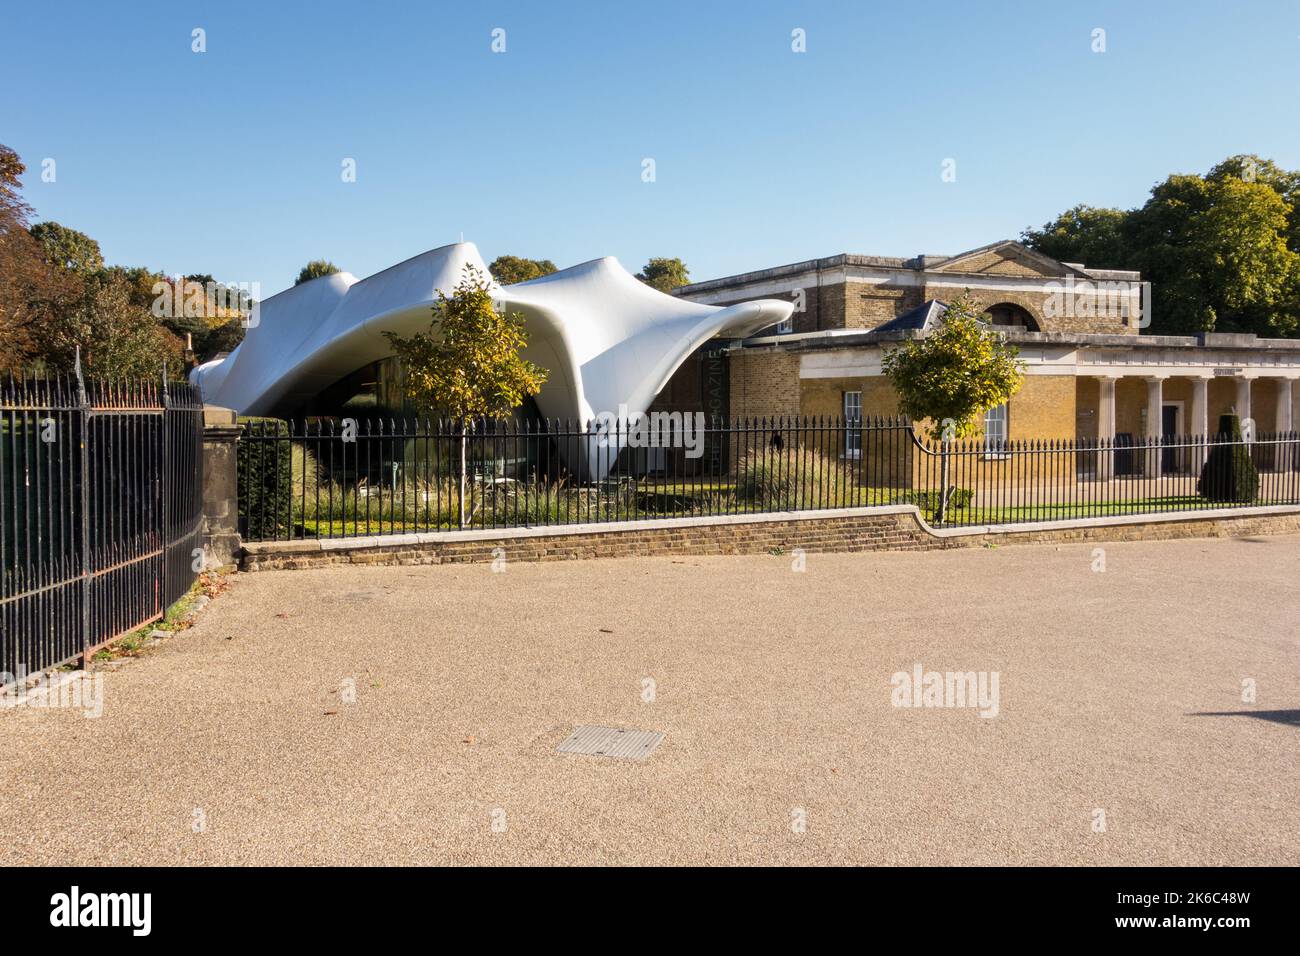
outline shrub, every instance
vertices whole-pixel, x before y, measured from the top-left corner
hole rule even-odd
[[[244,435],[237,445],[237,474],[238,502],[241,534],[252,541],[287,535],[292,525],[293,480],[292,455],[286,453],[285,443],[279,439],[289,436],[289,424],[279,419],[250,417],[238,419],[244,426]],[[266,436],[267,440],[259,440],[260,436]]]
[[[766,456],[761,453],[749,453],[738,463],[735,494],[739,501],[767,507],[789,505],[796,508],[814,506],[820,501],[828,505],[836,504],[847,481],[841,463],[794,446],[787,452],[777,452]]]
[[[1198,493],[1205,499],[1218,502],[1249,503],[1255,501],[1259,486],[1259,476],[1251,458],[1250,450],[1243,441],[1239,417],[1235,413],[1221,416],[1219,426],[1220,441],[1211,446],[1198,483]]]

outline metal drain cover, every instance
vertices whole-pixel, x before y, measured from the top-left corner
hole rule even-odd
[[[664,737],[663,733],[652,731],[628,730],[594,726],[580,726],[557,747],[559,752],[642,760],[649,756],[657,747]]]

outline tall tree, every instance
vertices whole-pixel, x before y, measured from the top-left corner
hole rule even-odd
[[[498,257],[489,265],[489,271],[499,284],[508,285],[530,280],[554,273],[558,269],[550,259],[538,260],[509,255],[503,255]]]
[[[20,195],[21,180],[25,167],[17,153],[0,144],[0,371],[17,371],[38,358],[39,330],[77,297],[79,284],[74,277],[50,266],[40,245],[28,231],[28,223],[32,210]]]
[[[92,273],[104,268],[104,261],[98,242],[81,232],[51,221],[34,224],[29,231],[40,245],[46,259],[51,265],[81,274]]]
[[[337,273],[341,271],[338,267],[328,260],[320,259],[308,262],[301,270],[295,282],[295,286],[319,277]]]
[[[521,357],[528,340],[522,314],[498,312],[493,303],[489,278],[470,266],[450,298],[439,289],[429,331],[406,338],[390,332],[384,333],[403,365],[406,396],[421,412],[448,414],[461,424],[459,515],[460,527],[465,525],[466,456],[467,433],[472,419],[504,417],[518,407],[526,397],[537,394],[549,372]]]
[[[1058,260],[1082,262],[1093,267],[1138,269],[1151,284],[1154,301],[1150,333],[1181,334],[1200,331],[1243,331],[1270,337],[1290,337],[1300,332],[1300,173],[1284,170],[1271,161],[1248,153],[1227,158],[1204,175],[1174,174],[1155,186],[1143,207],[1126,211],[1076,206],[1040,229],[1026,229],[1021,237],[1026,244]]]
[[[1285,235],[1290,207],[1277,191],[1262,182],[1250,182],[1230,176],[1212,180],[1192,175],[1174,175],[1155,187],[1148,202],[1131,216],[1125,228],[1134,264],[1153,285],[1153,332],[1174,333],[1202,331],[1241,331],[1272,337],[1295,335],[1300,314],[1300,256],[1288,249]]]
[[[636,277],[644,283],[664,293],[668,293],[677,288],[689,284],[689,270],[680,258],[668,258],[656,257],[650,259]]]

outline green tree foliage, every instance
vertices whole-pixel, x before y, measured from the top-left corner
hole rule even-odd
[[[509,255],[503,255],[496,258],[489,266],[489,271],[499,284],[506,285],[522,282],[548,275],[557,271],[555,264],[549,259],[537,260]]]
[[[328,260],[320,259],[310,261],[303,267],[295,281],[295,286],[320,277],[338,273],[342,270]]]
[[[192,344],[196,363],[202,364],[222,354],[227,354],[235,349],[244,339],[246,332],[243,322],[239,317],[207,326],[192,335]]]
[[[93,273],[104,268],[104,261],[98,242],[85,234],[52,221],[34,224],[30,230],[32,236],[39,244],[46,259],[51,265],[81,274]]]
[[[1288,248],[1300,254],[1300,172],[1283,170],[1272,161],[1252,154],[1240,154],[1228,158],[1212,168],[1205,178],[1211,181],[1221,181],[1227,179],[1245,182],[1257,182],[1272,188],[1290,207],[1286,234]]]
[[[1236,503],[1253,503],[1258,494],[1259,478],[1248,447],[1244,443],[1239,415],[1229,414],[1220,417],[1219,434],[1223,440],[1211,446],[1199,480],[1198,493],[1209,501]]]
[[[1024,371],[1017,349],[981,320],[982,308],[965,292],[947,308],[938,327],[924,337],[909,341],[885,354],[882,367],[899,396],[900,411],[917,421],[928,421],[927,431],[935,439],[963,439],[979,433],[982,413],[1008,400],[1022,386]]]
[[[1155,186],[1143,207],[1126,211],[1076,206],[1040,229],[1028,229],[1021,235],[1026,244],[1058,260],[1080,262],[1092,267],[1138,269],[1153,288],[1153,333],[1184,334],[1199,331],[1252,332],[1265,337],[1288,337],[1300,334],[1300,173],[1283,170],[1271,161],[1252,155],[1236,155],[1214,166],[1206,176],[1175,174]]]
[[[689,284],[689,271],[680,258],[651,258],[636,277],[644,283],[664,293],[668,293],[677,288]]]
[[[439,290],[429,331],[406,338],[390,332],[384,332],[403,366],[405,392],[413,405],[423,412],[446,414],[465,423],[467,419],[503,417],[517,408],[526,397],[537,394],[549,372],[521,356],[528,340],[522,315],[497,311],[492,300],[488,276],[469,266],[450,298]],[[464,525],[466,466],[466,426],[462,428],[460,448],[460,524]]]
[[[1229,178],[1213,181],[1192,177],[1174,177],[1154,190],[1152,199],[1135,214],[1130,230],[1144,276],[1153,284],[1155,314],[1166,315],[1165,331],[1239,331],[1274,337],[1295,335],[1297,328],[1297,294],[1300,290],[1300,255],[1287,248],[1285,236],[1289,207],[1277,192],[1265,185]]]
[[[244,339],[246,314],[239,311],[239,304],[244,301],[238,288],[219,283],[209,274],[190,274],[181,283],[164,276],[148,274],[146,270],[137,270],[144,273],[137,280],[142,288],[147,282],[147,295],[151,304],[159,295],[153,291],[161,281],[171,287],[164,299],[171,302],[172,308],[160,317],[161,324],[183,341],[187,338],[191,341],[195,362],[202,363],[232,350]],[[249,309],[253,304],[250,298],[245,304]]]
[[[118,271],[102,270],[85,278],[80,299],[72,308],[62,311],[44,330],[43,360],[52,367],[66,372],[72,369],[76,349],[80,348],[82,363],[88,374],[108,378],[158,378],[165,363],[175,373],[183,368],[181,341],[158,323],[149,311],[132,301],[132,284]]]
[[[1128,250],[1123,233],[1123,226],[1128,214],[1117,209],[1077,205],[1037,230],[1027,229],[1021,233],[1021,242],[1058,261],[1080,263],[1096,268],[1132,269],[1128,261]]]

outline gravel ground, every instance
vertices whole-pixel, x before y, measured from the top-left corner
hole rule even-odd
[[[797,574],[791,556],[615,560],[417,568],[350,568],[244,574],[184,633],[104,677],[104,715],[25,707],[0,712],[0,864],[352,864],[467,863],[1300,864],[1300,641],[1300,537],[1107,544],[1100,574],[1092,546],[1026,547],[924,554],[811,555]],[[904,708],[891,705],[892,675],[923,669],[998,673],[998,715],[988,719],[972,708]],[[663,731],[663,744],[644,762],[559,754],[555,747],[581,723]],[[1242,680],[1256,681],[1257,702],[1242,704]]]

